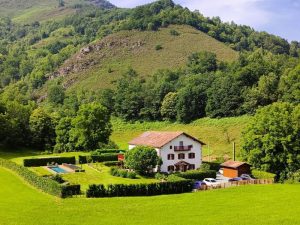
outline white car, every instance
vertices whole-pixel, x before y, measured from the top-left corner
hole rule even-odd
[[[203,180],[204,184],[205,182],[207,186],[213,186],[214,187],[220,185],[220,184],[216,179],[212,178],[206,178]]]

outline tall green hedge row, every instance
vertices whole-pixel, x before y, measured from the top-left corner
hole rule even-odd
[[[271,173],[263,171],[261,171],[253,169],[252,172],[251,170],[253,176],[258,179],[274,179],[276,178],[276,174]]]
[[[75,156],[71,157],[62,157],[38,158],[24,159],[23,162],[25,167],[32,167],[47,166],[48,163],[54,163],[61,164],[65,163],[72,164],[76,164],[76,160]]]
[[[83,156],[79,156],[79,163],[83,164],[91,162],[101,162],[114,161],[118,161],[118,154],[116,153],[103,153],[105,154],[97,155]]]
[[[188,171],[176,174],[178,176],[186,179],[197,180],[202,180],[206,178],[216,178],[216,171],[214,170],[200,171],[202,170],[190,170]]]
[[[167,182],[156,183],[144,184],[111,184],[106,187],[103,185],[90,185],[86,193],[87,198],[115,197],[128,196],[148,196],[168,194],[175,194],[182,193],[191,192],[193,188],[193,182],[190,180],[181,180],[183,181]]]
[[[13,171],[23,178],[29,183],[39,189],[40,189],[45,192],[58,197],[65,198],[70,196],[74,194],[80,193],[80,185],[62,185],[53,180],[43,177],[38,176],[38,175],[26,168],[11,161],[3,159],[0,158],[0,166],[4,167]]]
[[[123,153],[127,152],[125,150],[113,149],[99,149],[97,150],[96,150],[92,152],[91,151],[91,155],[99,155],[107,153]]]

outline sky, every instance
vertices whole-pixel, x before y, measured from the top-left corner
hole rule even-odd
[[[228,22],[234,21],[236,24],[248,25],[259,31],[265,31],[282,37],[290,41],[295,40],[300,41],[300,0],[175,0],[176,3],[193,10],[198,10],[205,16],[211,17],[214,16],[219,16],[223,21]],[[109,1],[119,7],[129,8],[148,3],[153,2],[153,0],[111,0]]]

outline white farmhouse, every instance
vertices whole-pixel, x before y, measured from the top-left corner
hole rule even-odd
[[[180,171],[182,172],[199,168],[202,163],[202,146],[206,144],[189,135],[183,132],[160,132],[150,131],[142,134],[138,137],[134,139],[129,142],[129,150],[130,150],[137,146],[149,146],[155,148],[157,152],[158,156],[162,158],[163,163],[161,167],[161,172],[167,172]]]

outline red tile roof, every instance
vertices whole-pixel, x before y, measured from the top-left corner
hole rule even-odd
[[[231,161],[227,161],[222,164],[221,163],[221,167],[234,168],[234,169],[238,168],[243,165],[245,164],[249,165],[251,165],[245,162],[234,161],[230,160]]]
[[[129,142],[129,145],[140,145],[149,146],[157,148],[161,148],[162,147],[179,136],[182,135],[184,135],[198,142],[203,145],[205,145],[206,144],[189,135],[183,132],[177,131],[179,132],[164,132],[150,131],[142,134],[138,137],[134,139]]]

